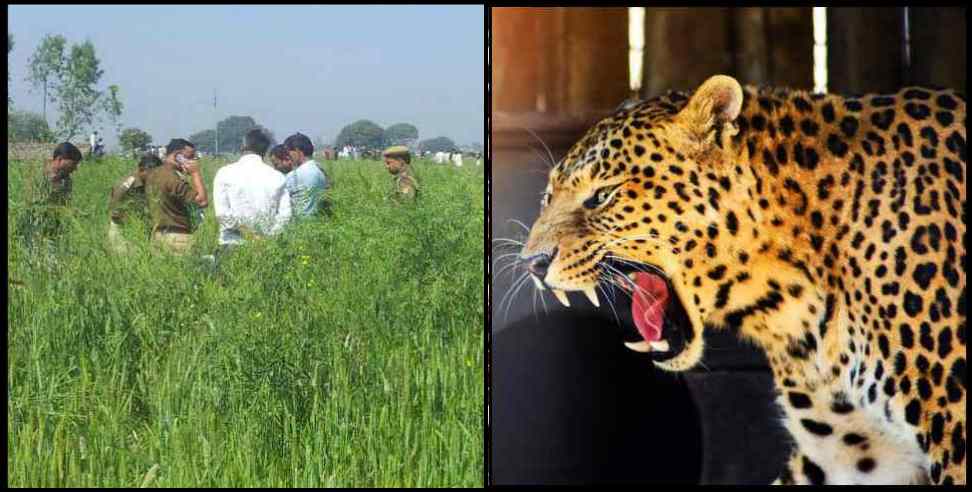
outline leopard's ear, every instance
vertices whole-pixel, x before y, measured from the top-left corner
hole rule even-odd
[[[733,121],[737,118],[741,110],[743,98],[743,92],[741,86],[734,78],[724,75],[715,75],[706,80],[694,93],[688,103],[675,117],[675,121],[692,135],[704,139],[716,128]]]

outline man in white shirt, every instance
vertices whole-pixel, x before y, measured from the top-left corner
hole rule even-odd
[[[290,196],[285,185],[285,176],[264,162],[263,158],[270,144],[269,138],[259,129],[252,129],[245,135],[242,150],[243,154],[238,161],[223,167],[217,171],[214,181],[214,208],[220,231],[219,240],[220,249],[240,244],[244,241],[278,234],[289,221],[292,213]]]

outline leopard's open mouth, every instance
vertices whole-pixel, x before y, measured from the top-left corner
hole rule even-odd
[[[674,358],[684,350],[687,344],[685,327],[689,327],[690,322],[683,304],[665,272],[655,265],[605,258],[598,265],[601,275],[597,287],[608,302],[601,304],[594,287],[581,290],[606,318],[618,323],[626,346],[632,350],[649,354],[654,361],[662,361]],[[552,289],[554,295],[566,307],[571,306],[563,290]],[[547,286],[534,275],[537,289],[546,290]]]
[[[626,346],[631,350],[649,353],[652,360],[661,361],[673,358],[684,350],[687,342],[683,328],[690,322],[686,311],[668,276],[655,265],[605,259],[601,263],[602,278],[609,277],[610,282],[602,282],[609,296],[613,298],[613,307],[599,308],[609,312],[612,317],[616,314]]]

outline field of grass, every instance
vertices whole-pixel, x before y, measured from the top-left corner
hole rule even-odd
[[[457,168],[418,161],[414,165],[422,193],[417,206],[395,206],[385,198],[391,179],[378,161],[325,161],[325,168],[334,181],[332,217],[291,227],[281,237],[241,247],[215,272],[197,260],[216,247],[217,230],[211,205],[196,238],[196,258],[153,257],[144,239],[137,254],[121,257],[106,252],[107,203],[110,186],[134,167],[134,160],[114,157],[82,166],[74,175],[73,211],[64,244],[53,256],[32,253],[8,233],[8,486],[155,487],[483,486],[484,360],[484,167]],[[40,169],[40,161],[8,163],[8,224],[12,225],[23,203],[25,176]],[[217,162],[204,160],[204,181],[210,194]]]

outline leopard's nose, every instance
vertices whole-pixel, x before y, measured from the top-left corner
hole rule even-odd
[[[527,270],[537,278],[537,279],[542,281],[546,276],[549,266],[551,263],[553,258],[556,254],[556,248],[552,254],[541,253],[533,256],[527,259]]]

